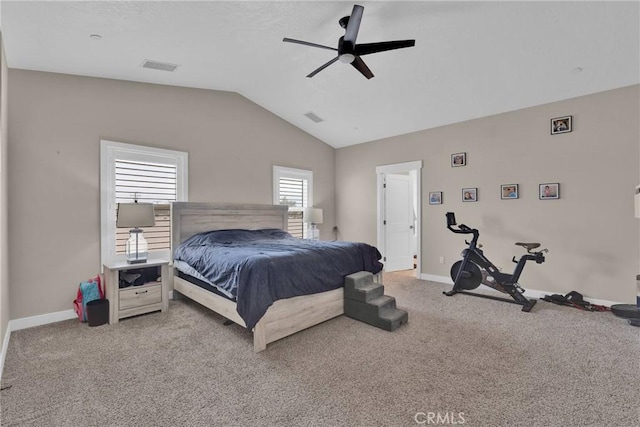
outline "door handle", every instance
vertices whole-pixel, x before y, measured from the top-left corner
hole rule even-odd
[[[413,230],[415,228],[413,227],[415,226],[411,225],[410,224],[409,229]]]

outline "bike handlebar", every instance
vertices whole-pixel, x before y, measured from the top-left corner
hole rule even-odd
[[[462,234],[474,234],[475,236],[479,235],[478,229],[473,229],[469,227],[464,224],[457,224],[455,218],[455,212],[446,212],[447,222],[447,228],[451,231],[455,233]],[[453,228],[453,226],[457,226],[457,229]]]

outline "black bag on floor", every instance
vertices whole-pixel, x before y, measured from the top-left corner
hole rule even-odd
[[[554,303],[559,305],[563,305],[578,308],[583,310],[592,311],[605,311],[609,309],[605,306],[592,304],[584,300],[582,294],[575,291],[571,291],[565,295],[558,294],[546,295],[541,299],[545,301]]]

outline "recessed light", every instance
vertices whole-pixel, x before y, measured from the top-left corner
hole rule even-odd
[[[89,37],[93,40],[101,40],[102,38],[102,36],[98,34],[91,34]]]
[[[575,73],[579,73],[583,71],[583,68],[581,67],[577,67],[573,70]]]

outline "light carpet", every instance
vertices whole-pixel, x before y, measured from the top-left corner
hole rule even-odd
[[[236,325],[222,326],[223,318],[188,300],[171,301],[169,311],[126,319],[117,324],[91,327],[73,320],[12,332],[5,364],[0,397],[2,426],[401,426],[459,424],[467,426],[640,426],[640,329],[609,313],[586,312],[541,301],[527,314],[516,305],[462,295],[447,298],[441,293],[450,287],[401,275],[385,274],[386,293],[396,297],[399,307],[409,311],[409,322],[393,333],[341,316],[269,345],[265,351],[254,354],[251,333]]]

